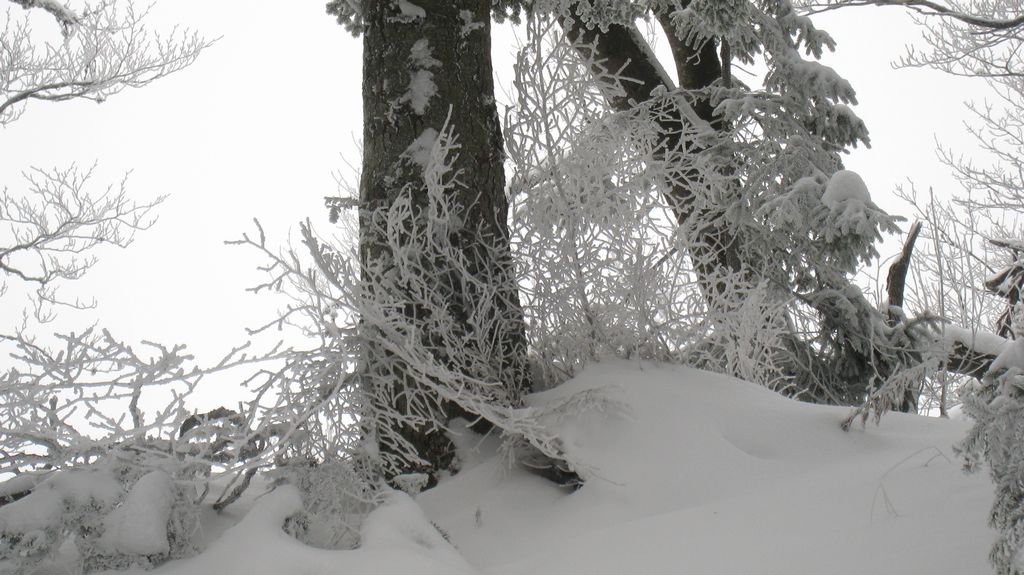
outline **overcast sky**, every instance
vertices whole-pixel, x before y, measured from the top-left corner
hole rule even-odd
[[[164,0],[153,10],[152,27],[165,30],[178,23],[220,40],[193,66],[144,89],[124,92],[99,105],[88,102],[34,104],[0,136],[0,184],[15,192],[23,185],[19,173],[32,165],[42,168],[99,162],[95,187],[117,182],[128,170],[130,191],[140,202],[167,193],[171,197],[159,210],[159,222],[126,251],[103,253],[102,260],[83,281],[64,289],[99,299],[99,309],[75,316],[79,325],[97,321],[129,341],[143,338],[170,343],[186,343],[203,353],[215,353],[245,339],[243,328],[267,318],[276,304],[242,291],[259,278],[249,253],[222,243],[252,229],[251,218],[260,218],[273,240],[284,240],[304,217],[328,230],[322,197],[335,192],[333,172],[346,171],[343,156],[358,164],[357,141],[360,135],[360,44],[325,14],[323,0],[308,2],[200,0]],[[816,20],[838,40],[838,52],[825,60],[853,83],[861,104],[855,108],[870,128],[873,147],[850,155],[846,166],[861,173],[878,203],[891,212],[908,214],[910,209],[891,199],[894,185],[912,179],[920,188],[951,192],[954,184],[934,158],[934,138],[969,151],[973,147],[962,129],[964,99],[984,99],[984,86],[927,70],[893,70],[890,65],[919,34],[898,9],[858,8]],[[510,33],[503,29],[495,35],[499,78],[511,79]],[[6,301],[0,311],[13,321],[16,310]]]

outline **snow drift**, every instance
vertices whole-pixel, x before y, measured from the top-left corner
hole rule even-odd
[[[299,491],[287,486],[257,497],[225,532],[215,524],[232,516],[206,516],[203,532],[213,539],[201,556],[166,564],[152,572],[162,574],[351,574],[487,574],[504,575],[662,573],[713,574],[956,574],[989,572],[986,555],[994,534],[984,525],[993,489],[985,474],[963,475],[950,447],[966,433],[967,423],[898,414],[887,415],[881,426],[844,432],[838,427],[847,409],[801,404],[749,383],[682,367],[609,361],[592,365],[579,377],[556,389],[530,397],[537,407],[588,390],[606,398],[583,413],[570,413],[553,422],[571,459],[588,465],[586,485],[572,493],[507,465],[496,455],[498,439],[459,431],[454,440],[463,452],[464,470],[414,499],[396,491],[363,522],[361,548],[345,552],[309,548],[283,532],[280,525],[301,507]]]

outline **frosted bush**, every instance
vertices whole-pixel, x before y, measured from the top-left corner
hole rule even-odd
[[[1017,304],[1011,311],[1011,331],[1017,338],[1009,341],[991,364],[980,385],[973,385],[962,393],[963,411],[975,422],[967,436],[957,447],[958,453],[963,457],[965,470],[976,473],[986,463],[995,487],[995,497],[988,522],[999,534],[990,552],[990,560],[999,575],[1019,575],[1024,573],[1024,484],[1021,480],[1024,475],[1024,454],[1020,448],[1024,443],[1024,338],[1021,333],[1024,328],[1024,306]]]
[[[606,355],[669,360],[700,332],[701,294],[697,278],[683,248],[683,238],[659,183],[666,163],[653,155],[661,139],[655,118],[674,106],[671,96],[627,114],[610,114],[604,99],[611,93],[621,94],[620,78],[610,71],[599,72],[599,62],[580,55],[582,49],[562,37],[551,21],[536,18],[529,21],[527,43],[520,49],[516,66],[517,107],[509,112],[506,137],[516,172],[511,181],[513,246],[521,271],[520,283],[535,365],[546,385],[564,381],[593,359]],[[679,171],[694,167],[683,158]]]
[[[975,422],[966,438],[957,446],[957,450],[964,459],[965,470],[976,473],[986,463],[995,488],[995,498],[989,517],[989,524],[999,532],[988,557],[999,575],[1020,575],[1024,571],[1024,486],[1020,479],[1024,474],[1024,454],[1020,448],[1024,443],[1024,379],[1021,366],[1014,366],[996,377],[987,376],[981,385],[962,396],[964,412]]]
[[[66,537],[75,534],[89,535],[100,529],[100,517],[111,509],[123,495],[123,488],[110,469],[97,468],[85,470],[72,470],[56,472],[36,486],[29,495],[0,508],[0,559],[12,559],[18,566],[35,564],[55,552]]]
[[[671,14],[678,33],[684,34],[697,18],[710,18],[764,49],[770,72],[763,91],[719,82],[699,92],[660,86],[647,99],[612,113],[608,102],[625,97],[624,78],[605,68],[593,45],[571,43],[549,20],[533,17],[516,65],[517,106],[509,110],[507,142],[516,171],[511,183],[514,247],[520,260],[524,308],[537,364],[547,381],[565,380],[589,361],[602,355],[677,360],[747,378],[810,401],[858,405],[873,387],[916,365],[922,343],[915,329],[892,330],[883,314],[851,280],[860,267],[874,260],[882,234],[897,231],[896,220],[875,206],[858,175],[842,169],[838,151],[867,140],[866,128],[845,104],[854,100],[853,88],[832,70],[801,58],[792,45],[818,56],[832,41],[783,3],[746,3],[754,9],[750,18],[730,19],[705,2]],[[709,97],[723,123],[718,129],[699,119],[690,102]],[[772,26],[761,29],[751,23],[773,20]]]
[[[278,253],[268,248],[264,237],[246,237],[240,242],[259,249],[272,263],[264,267],[270,278],[261,288],[287,291],[295,300],[282,319],[299,325],[320,344],[296,354],[288,367],[256,389],[263,401],[251,409],[274,423],[279,447],[273,464],[288,467],[305,458],[313,466],[294,480],[310,484],[309,497],[353,488],[357,503],[379,479],[416,491],[424,473],[429,487],[444,472],[458,470],[454,450],[445,436],[449,417],[456,413],[526,449],[509,449],[514,455],[528,450],[571,468],[558,438],[544,425],[544,413],[521,406],[522,389],[507,387],[508,371],[521,368],[507,362],[509,323],[520,321],[504,295],[493,290],[505,280],[507,255],[492,252],[484,242],[475,243],[454,190],[460,185],[452,159],[462,152],[455,129],[448,123],[417,151],[407,168],[422,170],[424,184],[404,186],[388,204],[363,215],[365,233],[381,240],[390,260],[386,267],[375,261],[361,268],[350,238],[321,238],[307,223],[301,227],[304,254],[288,250]],[[311,535],[329,545],[342,545],[351,540],[351,526],[325,526],[329,536]],[[331,198],[332,215],[343,224],[349,221],[355,203],[345,198]],[[318,518],[306,516],[293,526],[298,534],[315,531]],[[436,448],[449,457],[435,468],[421,450]],[[357,481],[349,486],[347,466],[352,465]],[[316,470],[327,462],[341,467]]]
[[[289,519],[287,529],[301,541],[312,546],[328,549],[352,549],[360,544],[360,531],[364,517],[380,502],[379,484],[351,461],[332,461],[322,463],[309,462],[282,466],[273,475],[297,488],[302,496],[303,512]]]
[[[105,569],[123,569],[131,566],[152,567],[171,559],[189,556],[195,551],[194,535],[198,524],[198,503],[202,495],[197,486],[196,468],[165,457],[144,456],[139,452],[124,451],[110,453],[89,466],[55,471],[33,488],[30,494],[0,508],[0,559],[11,559],[17,568],[26,569],[39,564],[55,553],[64,541],[73,538],[83,569],[87,572]]]

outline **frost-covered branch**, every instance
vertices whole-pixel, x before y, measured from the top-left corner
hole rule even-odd
[[[110,187],[99,193],[89,191],[94,168],[83,170],[72,166],[61,170],[33,169],[25,174],[26,188],[24,192],[12,193],[6,190],[0,196],[0,263],[0,278],[5,284],[12,279],[27,284],[35,291],[35,308],[37,319],[44,320],[52,317],[51,306],[57,304],[85,307],[89,303],[78,300],[69,301],[59,297],[58,288],[61,283],[78,279],[95,263],[97,250],[105,245],[123,247],[130,245],[136,232],[147,229],[155,220],[153,210],[164,198],[138,204],[129,199],[125,179],[116,187]]]
[[[169,346],[144,341],[141,351],[114,338],[109,332],[91,329],[81,334],[57,334],[58,347],[47,346],[25,335],[1,336],[13,365],[0,380],[0,474],[25,472],[43,467],[54,469],[86,463],[121,445],[160,440],[169,446],[189,412],[190,393],[205,379],[216,374],[287,358],[287,352],[279,350],[253,355],[243,346],[232,350],[213,366],[197,367],[182,345]],[[225,464],[236,460],[208,457],[202,460]]]
[[[130,2],[111,0],[89,5],[78,15],[56,0],[11,0],[28,8],[42,8],[54,15],[65,30],[64,42],[57,44],[40,44],[26,20],[13,17],[10,13],[2,25],[3,40],[0,44],[0,69],[6,72],[0,76],[0,126],[18,119],[29,101],[63,101],[82,98],[100,102],[126,88],[141,87],[190,65],[211,42],[188,30],[173,30],[168,36],[155,33],[146,26],[149,9],[136,10]]]
[[[652,65],[622,68],[612,44],[630,43],[640,55],[639,38],[619,24],[573,32],[559,42],[543,39],[553,35],[540,18],[530,22],[531,38],[517,65],[518,105],[508,117],[510,155],[518,169],[513,184],[526,259],[539,269],[525,281],[528,320],[535,305],[542,332],[588,334],[589,348],[624,354],[680,354],[704,367],[740,375],[815,401],[853,404],[861,402],[872,384],[904,369],[918,351],[912,334],[885,328],[883,315],[850,280],[858,267],[872,262],[882,233],[896,231],[895,219],[879,210],[858,175],[840,170],[837,150],[866,139],[866,128],[845,104],[854,101],[853,89],[836,72],[792,54],[794,42],[815,56],[833,45],[828,36],[781,4],[752,2],[749,17],[727,14],[738,54],[762,44],[771,71],[762,90],[707,77],[705,84],[669,92]],[[667,30],[676,34],[714,15],[672,13]],[[707,39],[695,34],[678,36],[680,55],[709,46]],[[583,345],[550,370],[569,373],[588,356]],[[656,84],[641,101],[629,98],[629,89]],[[631,69],[650,72],[632,85],[623,71]],[[621,293],[605,277],[628,278]],[[689,70],[690,58],[676,63],[682,80]],[[715,101],[712,111],[697,112],[700,101]],[[704,301],[693,300],[693,287],[700,286]],[[554,334],[568,343],[581,340]]]
[[[80,22],[80,16],[66,4],[57,0],[9,0],[12,2],[21,6],[26,10],[36,8],[41,9],[51,14],[65,30],[65,33],[69,33],[72,28]]]
[[[847,7],[868,6],[882,6],[901,7],[923,16],[938,16],[953,19],[978,28],[995,31],[1014,29],[1024,25],[1024,14],[1016,14],[1011,4],[1006,4],[1003,8],[988,15],[988,7],[991,3],[952,1],[945,4],[928,0],[829,0],[824,2],[805,0],[798,3],[816,13]]]

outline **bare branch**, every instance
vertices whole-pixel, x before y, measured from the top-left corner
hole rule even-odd
[[[57,290],[61,282],[77,280],[95,263],[95,251],[102,246],[126,247],[132,243],[136,232],[147,229],[156,221],[151,212],[164,200],[162,196],[146,204],[130,201],[125,178],[117,187],[110,187],[97,194],[88,190],[94,169],[81,170],[75,165],[61,170],[33,169],[25,175],[27,188],[22,194],[0,193],[0,225],[5,241],[0,242],[0,277],[7,276],[35,285],[35,302],[39,319],[44,319],[46,308],[53,305],[88,306],[58,297]]]
[[[80,18],[73,10],[63,3],[56,0],[9,0],[12,2],[21,6],[25,9],[39,8],[51,14],[64,29],[66,35],[76,25],[80,23]]]
[[[921,230],[921,221],[915,221],[907,235],[903,248],[899,256],[890,266],[887,278],[888,305],[892,307],[903,307],[907,274],[909,270],[915,242]]]
[[[129,2],[120,7],[118,0],[104,2],[82,15],[77,15],[57,0],[10,0],[27,8],[41,8],[53,14],[65,28],[65,41],[60,45],[39,46],[33,39],[27,21],[7,20],[0,46],[0,69],[11,72],[0,76],[0,125],[10,123],[19,117],[29,100],[60,101],[82,98],[100,102],[128,87],[141,87],[190,65],[211,42],[188,30],[174,30],[164,37],[151,32],[146,25],[148,10],[136,11]]]
[[[1016,28],[1024,24],[1024,14],[1002,18],[980,16],[956,7],[942,4],[928,0],[829,0],[825,2],[801,2],[803,6],[810,8],[812,12],[824,12],[846,7],[869,6],[886,6],[901,7],[925,16],[936,16],[954,19],[969,25],[993,31],[1000,31]]]

